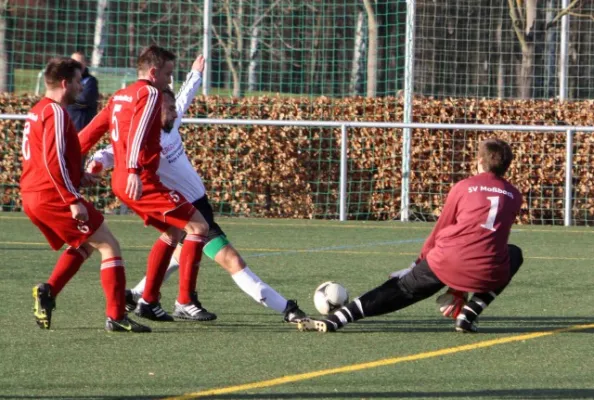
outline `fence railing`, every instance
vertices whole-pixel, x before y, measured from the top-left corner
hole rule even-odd
[[[565,170],[564,193],[564,225],[569,227],[572,223],[572,196],[573,182],[572,178],[573,162],[573,137],[576,132],[594,133],[594,127],[580,126],[505,125],[420,123],[341,121],[304,121],[284,120],[212,119],[184,118],[183,123],[187,124],[210,125],[216,124],[223,125],[242,125],[285,126],[331,128],[340,129],[341,135],[340,151],[339,204],[339,219],[344,222],[347,218],[348,153],[348,128],[414,129],[481,131],[500,131],[549,132],[565,133]],[[410,146],[406,147],[404,142],[411,139],[403,135],[403,149],[407,149],[402,156],[401,208],[400,217],[401,221],[409,221],[410,196],[409,183],[410,171]],[[14,114],[0,114],[0,119],[24,120],[27,116]]]

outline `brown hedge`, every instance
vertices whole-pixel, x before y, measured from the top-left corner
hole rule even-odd
[[[184,125],[182,129],[190,158],[207,183],[210,198],[219,213],[246,216],[306,218],[334,218],[338,215],[340,135],[339,129],[253,126],[212,126]],[[490,132],[418,129],[413,131],[410,184],[413,218],[433,220],[440,212],[444,197],[452,184],[468,175],[472,171],[477,143],[483,138],[496,135],[512,142],[516,158],[509,177],[524,194],[524,207],[518,222],[560,224],[563,220],[565,133],[519,132]],[[402,151],[402,131],[373,128],[349,129],[349,208],[349,217],[360,219],[392,219],[398,217],[400,206]],[[194,117],[271,119],[280,120],[402,121],[402,100],[398,98],[349,98],[345,99],[265,97],[238,99],[210,97],[196,99],[188,114]],[[505,124],[521,122],[525,124],[590,126],[594,124],[593,101],[559,103],[552,101],[517,101],[419,98],[414,101],[414,120],[419,122]],[[1,200],[2,210],[20,210],[17,181],[20,171],[20,122],[0,120],[0,175],[3,191]],[[592,155],[593,135],[577,132],[574,147],[574,193],[573,218],[577,224],[588,223],[594,210],[594,201],[589,195],[594,159]],[[0,97],[0,113],[24,113],[37,98],[4,96]],[[86,192],[99,207],[108,211],[118,206],[105,183]]]

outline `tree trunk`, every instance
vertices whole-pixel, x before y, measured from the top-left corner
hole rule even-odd
[[[323,20],[322,13],[318,12],[315,18],[315,23],[312,40],[313,48],[311,52],[311,56],[309,64],[308,83],[308,88],[307,93],[311,95],[318,94],[316,90],[318,86],[316,85],[317,77],[319,73],[318,68],[318,57],[321,45],[322,40],[321,36]]]
[[[365,48],[364,33],[364,25],[365,19],[363,11],[359,11],[357,14],[356,28],[355,35],[353,56],[349,91],[352,96],[358,96],[361,92],[361,82],[362,62],[364,55]]]
[[[107,16],[108,0],[99,0],[97,4],[97,14],[95,22],[94,43],[91,61],[91,66],[95,68],[99,67],[100,65],[106,38],[104,33],[107,20]]]
[[[249,63],[248,72],[248,91],[252,92],[258,90],[258,84],[257,80],[260,60],[260,23],[256,23],[251,30],[250,37]],[[254,19],[260,18],[258,17],[263,13],[262,0],[254,0]]]
[[[367,97],[375,97],[377,92],[377,62],[378,40],[378,26],[374,8],[374,4],[372,4],[372,0],[363,0],[366,12],[367,12],[368,26],[368,49],[367,56],[368,54],[367,65]]]
[[[501,17],[498,22],[495,36],[496,38],[496,45],[498,57],[497,70],[497,97],[502,100],[505,96],[505,69],[503,47],[503,18]]]
[[[133,2],[130,2],[128,12],[128,42],[129,64],[129,68],[136,68],[136,60],[137,58],[135,46],[135,24],[133,18],[134,18],[133,7]]]
[[[545,84],[544,93],[546,97],[554,98],[556,94],[555,88],[556,72],[556,47],[557,25],[549,25],[553,20],[555,16],[554,10],[556,1],[554,0],[548,0],[546,8],[546,26],[549,26],[546,32],[545,39]]]
[[[14,75],[13,66],[11,60],[12,53],[11,49],[10,32],[11,34],[10,23],[11,19],[8,10],[8,0],[1,0],[0,3],[0,92],[12,92],[14,89]]]

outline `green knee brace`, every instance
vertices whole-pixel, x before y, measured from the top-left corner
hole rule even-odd
[[[230,243],[227,238],[223,235],[216,237],[212,239],[204,246],[203,251],[204,254],[211,259],[214,260],[215,256],[226,246]]]

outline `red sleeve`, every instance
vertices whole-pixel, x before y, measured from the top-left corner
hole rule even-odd
[[[78,136],[81,148],[81,154],[86,155],[89,151],[101,138],[109,129],[110,123],[110,118],[111,102],[109,102],[107,106],[84,128],[79,132]]]
[[[160,112],[161,108],[161,96],[159,91],[153,86],[147,85],[140,88],[138,92],[138,96],[131,122],[129,133],[127,140],[127,148],[126,163],[128,169],[138,169],[143,145],[152,124],[154,120]]]
[[[55,187],[62,199],[67,204],[73,204],[82,198],[77,189],[72,183],[65,158],[66,144],[66,139],[65,134],[66,130],[65,123],[69,122],[64,115],[64,110],[57,104],[51,104],[43,112],[48,114],[44,117],[43,126],[43,159],[44,165]]]
[[[429,237],[426,240],[419,256],[419,260],[423,260],[431,249],[435,246],[435,239],[438,232],[442,229],[456,222],[456,216],[459,193],[460,192],[459,185],[455,185],[450,191],[447,196],[445,204],[441,214]]]

